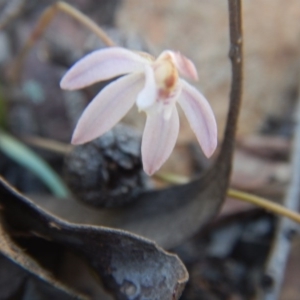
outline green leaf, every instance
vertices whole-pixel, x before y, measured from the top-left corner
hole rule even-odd
[[[62,180],[43,159],[22,143],[10,135],[0,130],[0,151],[1,151],[13,160],[31,171],[38,176],[51,191],[54,195],[61,198],[65,198],[70,196],[70,192]]]

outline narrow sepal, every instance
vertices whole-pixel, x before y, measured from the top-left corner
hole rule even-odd
[[[208,102],[204,96],[195,88],[185,81],[181,79],[182,87],[182,91],[178,101],[184,112],[189,122],[191,127],[194,132],[201,147],[204,153],[207,157],[211,156],[215,150],[217,146],[217,126],[215,118],[212,110]]]
[[[61,88],[71,90],[80,89],[100,81],[106,80],[125,74],[136,72],[143,72],[145,64],[150,64],[149,60],[129,50],[118,47],[113,47],[95,51],[87,55],[77,62],[63,77],[60,84]]]
[[[79,120],[73,134],[72,141],[73,144],[81,144],[87,142],[100,136],[109,130],[123,118],[124,116],[134,104],[138,93],[144,85],[144,74],[136,73],[135,74],[127,75],[115,81],[108,85],[101,91],[97,95],[86,108]]]
[[[156,109],[147,114],[147,118],[143,136],[142,141],[142,157],[144,170],[147,174],[151,175],[157,171],[168,158],[173,150],[178,136],[179,130],[179,118],[177,110],[174,104],[171,115],[167,120],[164,116],[164,112],[162,109],[159,113]]]

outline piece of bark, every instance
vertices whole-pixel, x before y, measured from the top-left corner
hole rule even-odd
[[[95,272],[102,280],[106,288],[118,299],[159,299],[174,300],[179,298],[188,278],[188,274],[184,266],[176,255],[169,254],[152,242],[136,235],[120,230],[98,226],[91,226],[68,223],[44,211],[31,201],[16,191],[4,180],[0,179],[0,203],[4,220],[9,225],[11,234],[18,233],[27,236],[37,236],[63,245],[73,250],[86,259]]]

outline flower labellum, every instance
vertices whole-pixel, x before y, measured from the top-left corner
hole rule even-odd
[[[181,106],[190,124],[205,155],[209,158],[217,147],[217,128],[215,118],[209,103],[199,91],[178,75],[194,80],[198,79],[196,68],[192,62],[178,52],[164,51],[156,60],[147,53],[134,52],[120,47],[113,47],[95,51],[78,61],[63,77],[60,84],[63,89],[73,90],[83,88],[96,82],[110,79],[122,75],[126,75],[114,81],[101,90],[86,108],[79,120],[72,138],[72,144],[82,144],[98,137],[111,129],[115,124],[119,122],[135,103],[139,110],[146,112],[147,118],[142,140],[142,159],[145,172],[150,175],[157,171],[168,158],[173,150],[178,136],[179,128],[179,118],[176,103]]]

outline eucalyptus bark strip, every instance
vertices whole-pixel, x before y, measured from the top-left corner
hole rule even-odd
[[[279,298],[282,284],[284,279],[285,270],[291,247],[291,240],[295,233],[298,226],[290,220],[285,218],[280,218],[277,228],[276,233],[266,267],[261,294],[264,296],[259,296],[259,299],[270,300],[275,300]],[[291,181],[286,194],[283,204],[286,208],[297,212],[299,208],[300,192],[300,98],[298,95],[298,100],[297,107],[295,111],[295,121],[297,122],[295,127],[293,151],[291,163],[292,171]],[[300,91],[300,85],[299,83],[298,91]]]

